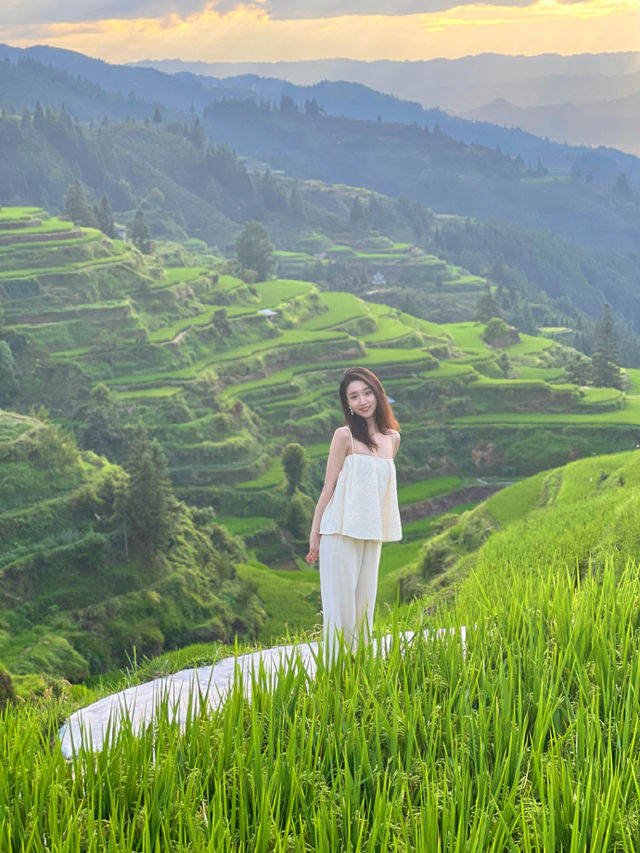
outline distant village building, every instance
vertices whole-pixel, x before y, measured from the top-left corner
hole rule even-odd
[[[267,317],[271,322],[278,314],[278,312],[270,309],[264,308],[266,309],[261,309],[257,312]]]
[[[374,286],[381,286],[386,284],[386,280],[384,275],[380,272],[377,272],[372,276],[371,283]]]
[[[121,240],[126,243],[127,241],[127,230],[126,226],[119,225],[115,225],[115,232],[116,238]]]

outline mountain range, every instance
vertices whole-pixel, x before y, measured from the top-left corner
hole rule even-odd
[[[640,53],[565,55],[550,54],[530,57],[484,54],[451,60],[443,59],[410,62],[333,60],[283,63],[209,63],[174,60],[146,60],[136,64],[174,73],[183,72],[225,78],[246,74],[283,78],[293,83],[310,85],[320,81],[348,81],[365,85],[401,98],[414,100],[429,111],[436,108],[463,116],[523,129],[558,142],[576,145],[611,145],[635,154],[638,135],[637,105],[624,99],[640,93]],[[546,108],[539,114],[534,108]],[[609,102],[606,108],[600,102]]]
[[[137,101],[156,103],[181,114],[201,110],[213,100],[238,98],[276,102],[285,94],[301,106],[314,98],[328,114],[354,119],[437,126],[446,134],[465,143],[495,148],[534,164],[540,160],[553,175],[568,175],[577,170],[608,187],[622,171],[640,180],[640,160],[614,148],[573,147],[546,139],[518,128],[516,121],[497,115],[497,125],[473,116],[467,119],[444,110],[480,108],[499,97],[518,105],[517,92],[535,84],[546,92],[564,92],[559,81],[580,80],[584,71],[583,98],[591,99],[608,84],[616,94],[620,78],[626,78],[621,94],[634,87],[638,54],[548,58],[543,65],[534,57],[469,57],[464,60],[434,60],[430,63],[359,63],[348,60],[326,60],[310,63],[207,64],[169,60],[133,66],[112,65],[79,53],[43,45],[23,49],[0,44],[0,58],[14,65],[31,59],[70,75],[72,80],[49,75],[26,86],[10,80],[10,64],[0,69],[0,107],[32,108],[45,87],[47,103],[58,108],[63,104],[82,120],[99,120],[105,115],[140,117],[147,112]],[[453,103],[436,88],[420,103],[421,95],[396,81],[405,79],[424,86],[426,80],[464,94],[477,87],[484,87],[480,96]],[[81,104],[71,89],[85,86],[77,78],[94,83],[117,97],[104,106],[94,90]],[[302,82],[290,82],[295,69],[303,69]],[[549,101],[530,98],[521,103],[544,104]],[[548,77],[548,73],[564,69],[566,73]],[[600,89],[594,85],[594,74],[601,82]]]

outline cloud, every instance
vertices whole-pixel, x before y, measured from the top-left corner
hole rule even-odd
[[[254,0],[254,5],[266,11],[272,20],[317,19],[356,15],[366,16],[371,15],[400,16],[435,13],[462,6],[526,7],[534,5],[538,0],[349,0],[311,0],[305,3],[298,0]],[[236,0],[220,0],[215,5],[216,10],[224,13],[248,4]],[[583,2],[583,0],[558,0],[562,4],[571,4]]]
[[[158,19],[169,15],[181,18],[210,9],[222,14],[249,9],[260,10],[273,20],[296,20],[378,15],[391,17],[435,13],[462,6],[525,7],[535,5],[537,0],[454,0],[308,0],[304,2],[297,0],[90,0],[84,3],[77,0],[0,0],[0,27],[39,25],[107,20]],[[584,0],[557,0],[562,4],[580,3]]]
[[[397,0],[391,14],[382,14],[383,0],[354,0],[344,0],[336,16],[336,0],[311,0],[305,10],[292,9],[293,0],[136,0],[75,0],[31,0],[0,0],[0,40],[21,48],[40,43],[73,50],[114,62],[130,62],[148,57],[227,62],[301,60],[341,57],[370,61],[377,59],[411,60],[461,56],[483,52],[532,54],[550,52],[590,52],[636,50],[640,21],[639,0],[508,0],[495,1],[447,0]],[[438,3],[449,6],[441,11],[428,13]],[[29,4],[28,17],[17,8]],[[9,17],[19,23],[7,24]]]
[[[170,14],[184,16],[201,11],[209,4],[206,0],[90,0],[84,3],[77,0],[0,0],[0,26],[10,26],[43,25],[63,22],[69,23],[104,20],[150,18],[160,18]]]

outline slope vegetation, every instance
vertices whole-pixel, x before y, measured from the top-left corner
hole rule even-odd
[[[243,559],[242,547],[209,519],[198,520],[183,504],[172,504],[169,540],[153,553],[143,552],[131,538],[127,543],[127,508],[128,478],[122,468],[91,452],[79,452],[73,441],[48,422],[0,410],[0,469],[2,481],[0,517],[0,660],[13,673],[41,672],[78,682],[94,672],[125,664],[127,655],[147,655],[198,640],[231,641],[235,633],[251,636],[261,622],[261,609],[251,590],[238,576],[233,564]]]
[[[471,572],[489,579],[492,566],[501,565],[533,575],[549,569],[570,570],[579,578],[601,576],[606,565],[620,572],[629,560],[636,560],[640,551],[640,541],[636,521],[640,505],[640,455],[635,451],[578,460],[562,467],[543,472],[505,489],[456,519],[449,519],[451,526],[425,543],[418,560],[415,573],[407,573],[402,582],[408,597],[424,592],[436,592],[459,582]]]

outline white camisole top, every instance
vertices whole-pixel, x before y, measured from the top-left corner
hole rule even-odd
[[[320,534],[341,534],[352,538],[382,541],[396,541],[402,538],[401,522],[397,498],[396,473],[393,459],[355,452],[352,433],[349,429],[351,444],[351,453],[347,455],[337,480],[334,492],[324,511],[320,525]]]

